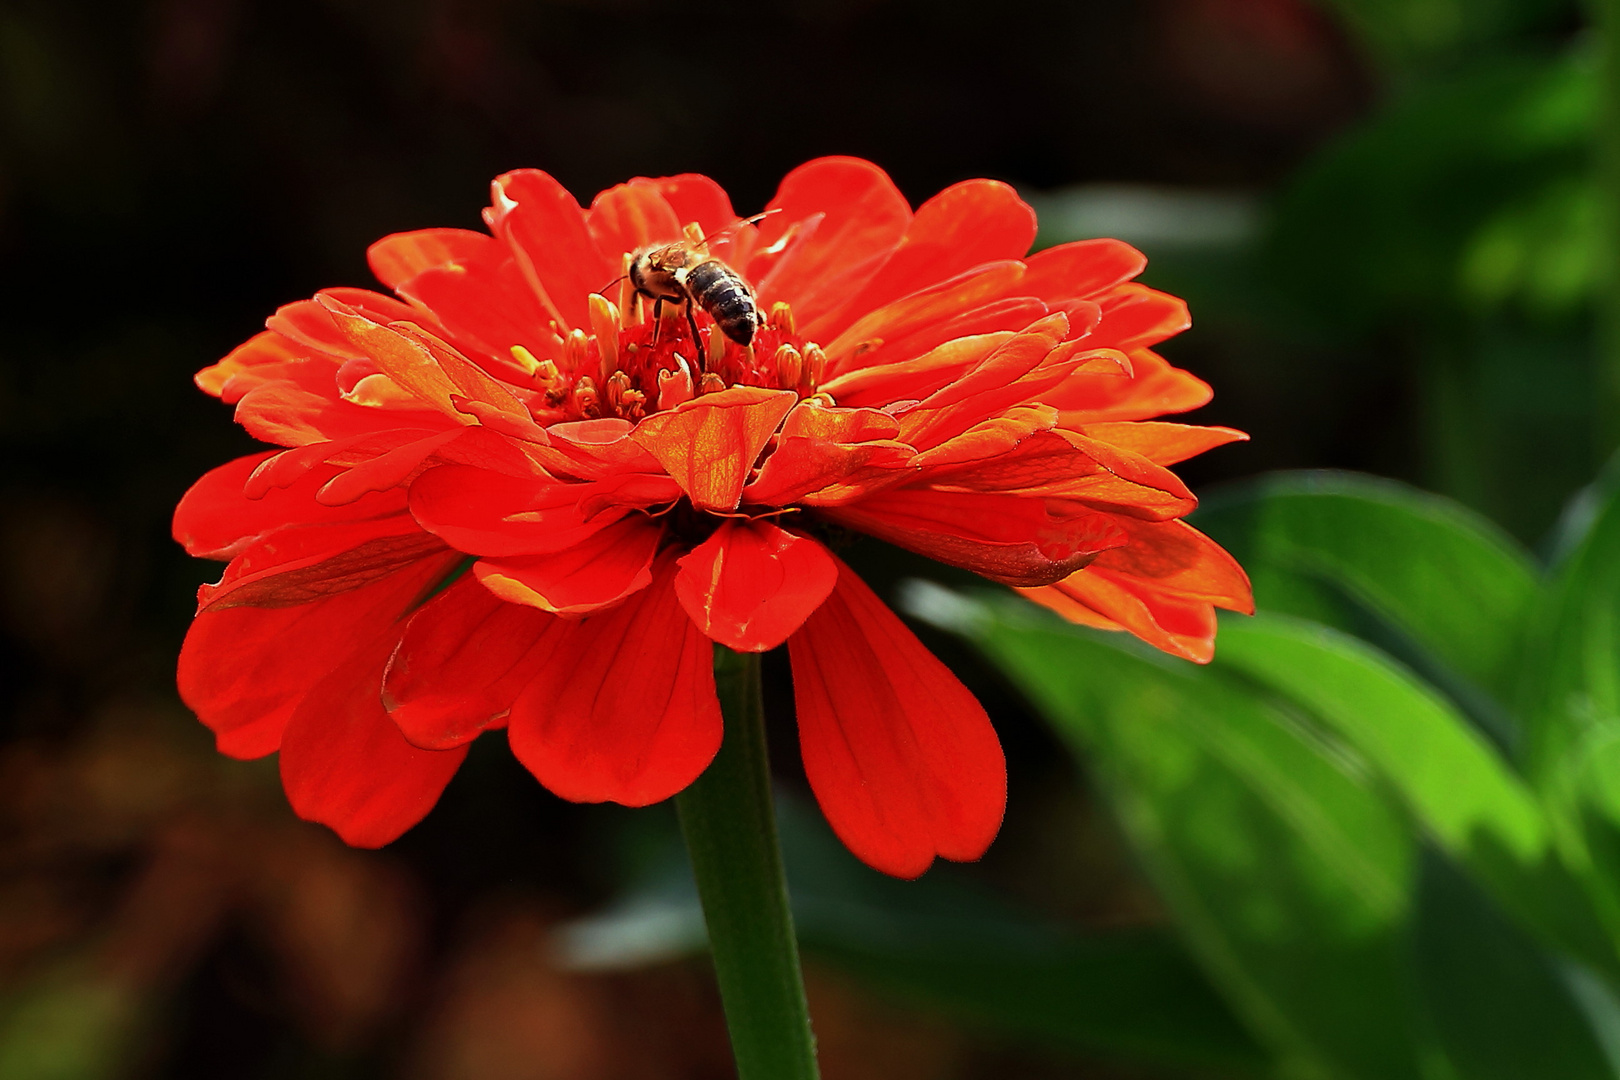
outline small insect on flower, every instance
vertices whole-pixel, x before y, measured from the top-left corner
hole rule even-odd
[[[732,268],[706,249],[711,237],[690,234],[675,243],[648,248],[636,254],[629,265],[628,276],[637,293],[655,301],[655,323],[665,301],[681,304],[694,342],[701,341],[693,310],[694,305],[709,315],[729,340],[747,347],[763,322],[752,286]],[[755,218],[736,224],[740,225],[759,220]]]

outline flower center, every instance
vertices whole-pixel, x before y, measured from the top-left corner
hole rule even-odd
[[[512,356],[530,375],[539,397],[530,407],[538,422],[547,423],[617,417],[633,422],[703,394],[739,385],[795,390],[802,399],[816,394],[827,362],[822,347],[797,335],[791,306],[777,302],[747,346],[731,341],[706,313],[694,305],[690,321],[682,305],[665,302],[655,318],[652,304],[630,290],[624,310],[598,293],[590,297],[591,334],[577,328],[561,339],[560,358],[539,360],[524,346],[513,346]]]

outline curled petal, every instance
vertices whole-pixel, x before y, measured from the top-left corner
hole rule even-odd
[[[652,455],[700,509],[724,512],[735,511],[752,465],[798,398],[794,391],[737,386],[697,398],[643,420],[631,434],[632,440]]]
[[[447,550],[441,541],[419,529],[407,516],[399,515],[387,518],[315,525],[290,525],[261,535],[228,565],[219,583],[199,587],[199,612],[239,607],[286,607],[306,604],[366,586],[392,576],[418,562],[443,556]]]
[[[560,614],[583,614],[614,604],[648,585],[651,578],[650,568],[662,534],[662,527],[641,515],[633,515],[587,537],[575,546],[549,554],[478,560],[473,569],[480,582],[500,599]]]
[[[299,817],[327,825],[352,847],[375,848],[387,844],[421,820],[434,805],[466,755],[466,746],[441,751],[423,750],[408,743],[384,710],[381,700],[383,668],[399,637],[399,626],[359,647],[311,688],[289,720],[281,745],[280,771],[289,802]]]
[[[1006,796],[1006,764],[997,737],[980,703],[848,567],[840,563],[837,588],[789,641],[801,747],[807,776],[825,815],[841,839],[859,858],[881,871],[906,879],[920,876],[937,856],[960,861],[977,859],[993,840],[1003,818]]]
[[[893,438],[899,428],[894,418],[878,410],[827,408],[807,401],[794,407],[783,422],[775,449],[767,456],[756,479],[744,489],[743,500],[748,503],[781,506],[795,504],[830,505],[861,497],[877,487],[903,479],[915,454],[910,446]]]
[[[489,728],[502,725],[516,697],[545,660],[538,647],[559,617],[526,605],[508,603],[495,597],[470,574],[461,578],[414,613],[404,628],[403,636],[388,663],[381,694],[385,709],[409,742],[424,749],[444,749],[463,744]]]
[[[1058,245],[1030,256],[1026,261],[1029,270],[1024,285],[1036,296],[1051,299],[1067,296],[1086,298],[1096,297],[1136,277],[1147,265],[1146,257],[1129,245],[1114,239],[1092,239]]]
[[[674,589],[683,607],[706,636],[736,651],[763,652],[782,644],[830,593],[839,575],[832,556],[815,540],[791,533],[763,520],[726,520],[712,536],[680,559]]]
[[[580,620],[555,620],[539,649],[544,658],[533,680],[514,703],[508,723],[512,752],[545,786],[563,798],[583,802],[611,801],[635,807],[661,801],[688,786],[711,761],[721,742],[721,718],[712,671],[712,646],[682,609],[673,592],[674,557],[665,554],[649,587],[617,608]]]

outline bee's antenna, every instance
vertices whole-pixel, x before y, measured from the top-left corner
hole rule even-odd
[[[710,240],[745,225],[756,223],[770,215],[781,212],[781,208],[774,208],[744,219],[740,219],[704,236],[696,242],[698,246],[703,246],[708,244]]]
[[[628,273],[622,274],[605,285],[601,288],[595,291],[596,294],[606,296],[607,290],[625,280],[629,277]]]

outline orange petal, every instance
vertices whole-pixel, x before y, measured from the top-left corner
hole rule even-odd
[[[1134,453],[1160,466],[1172,465],[1219,446],[1239,441],[1248,441],[1247,433],[1224,427],[1210,427],[1163,422],[1138,421],[1134,422],[1108,422],[1085,425],[1083,435]]]
[[[700,509],[724,512],[735,510],[753,464],[798,398],[794,391],[735,386],[688,401],[669,411],[657,413],[640,422],[629,437],[651,454]]]
[[[914,452],[909,445],[893,440],[899,424],[885,412],[869,409],[828,408],[806,401],[795,406],[784,419],[775,449],[765,458],[757,479],[744,488],[743,499],[750,504],[784,506],[805,502],[816,505],[833,505],[868,493],[875,485],[895,482],[907,472]]]
[[[1089,567],[1050,587],[1018,590],[1028,598],[1072,620],[1086,625],[1122,628],[1159,649],[1198,663],[1207,663],[1213,656],[1217,621],[1211,603],[1168,595],[1154,588],[1151,582]]]
[[[711,537],[677,561],[680,568],[673,586],[683,607],[707,637],[737,651],[762,652],[782,644],[830,593],[839,574],[831,556],[819,542],[786,531],[765,521],[727,519]]]
[[[1144,255],[1129,245],[1114,239],[1092,239],[1059,245],[1030,256],[1026,261],[1029,270],[1024,283],[1033,295],[1052,300],[1063,297],[1095,297],[1139,275],[1148,263]]]
[[[1121,518],[1118,523],[1130,537],[1129,544],[1098,556],[1094,568],[1152,583],[1150,587],[1165,594],[1209,602],[1226,609],[1252,615],[1254,607],[1250,580],[1234,558],[1207,536],[1182,521],[1151,522]]]
[[[937,856],[965,862],[979,858],[998,832],[1006,801],[1006,766],[998,740],[980,703],[849,568],[840,562],[837,588],[789,641],[802,755],[809,782],[830,824],[848,848],[870,866],[897,877],[914,878],[923,873]]]

